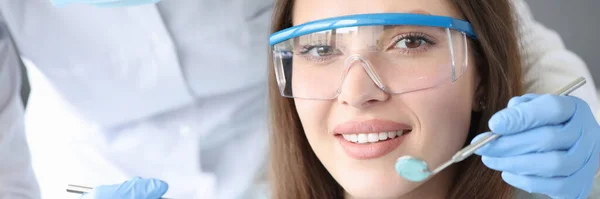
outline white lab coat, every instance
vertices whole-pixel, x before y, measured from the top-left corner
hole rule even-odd
[[[21,100],[20,91],[21,75],[18,63],[19,63],[18,57],[12,44],[8,38],[7,29],[0,25],[0,128],[0,199],[33,199],[39,197],[39,192],[35,177],[32,169],[28,147],[24,136],[23,113],[23,105]]]
[[[0,21],[7,29],[2,36],[3,49],[1,55],[2,83],[0,117],[5,119],[0,124],[0,132],[20,139],[2,138],[1,154],[2,166],[9,168],[0,171],[0,190],[11,198],[23,194],[30,194],[27,198],[34,198],[36,193],[28,158],[22,130],[23,109],[15,94],[19,87],[17,56],[10,44],[14,42],[20,56],[33,63],[66,102],[64,108],[81,119],[33,132],[41,136],[50,135],[48,142],[61,143],[44,147],[32,146],[40,151],[50,151],[61,147],[61,153],[47,155],[55,157],[55,162],[48,161],[40,166],[55,165],[73,169],[55,171],[55,183],[42,184],[43,194],[49,198],[62,198],[45,194],[58,190],[63,193],[66,183],[81,184],[91,186],[116,183],[134,176],[159,178],[170,184],[168,196],[175,198],[241,198],[266,162],[267,132],[264,124],[266,99],[267,43],[271,0],[257,0],[253,1],[165,0],[161,4],[122,8],[100,8],[84,5],[74,5],[59,9],[52,6],[49,0],[0,0]],[[46,118],[59,123],[62,118]],[[41,124],[32,123],[29,127],[36,128]]]
[[[0,21],[5,28],[0,34],[0,139],[0,198],[36,198],[38,190],[34,180],[22,126],[23,110],[18,98],[19,78],[17,53],[10,43],[15,44],[21,57],[32,62],[64,100],[64,107],[75,119],[68,123],[60,123],[62,118],[45,118],[57,124],[50,128],[40,124],[31,124],[31,128],[40,129],[34,133],[52,138],[51,142],[62,145],[39,149],[46,152],[65,144],[63,152],[69,152],[69,163],[47,161],[46,163],[69,168],[67,172],[56,171],[58,177],[68,175],[67,179],[57,179],[44,194],[58,190],[62,192],[66,183],[83,183],[91,186],[117,182],[133,176],[157,177],[170,183],[169,196],[177,198],[243,198],[264,162],[266,151],[266,131],[263,124],[264,109],[267,35],[270,12],[263,12],[272,0],[234,1],[184,0],[163,0],[160,4],[111,9],[77,5],[56,9],[46,0],[0,0]],[[524,46],[528,53],[526,81],[529,91],[542,92],[552,91],[575,75],[582,75],[591,78],[584,63],[561,45],[560,39],[539,25],[527,25],[524,41],[538,43]],[[598,108],[593,81],[573,94],[586,100],[592,107]]]

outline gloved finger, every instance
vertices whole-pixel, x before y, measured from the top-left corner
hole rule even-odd
[[[554,152],[535,153],[509,157],[496,157],[482,156],[482,162],[489,168],[495,170],[507,172],[520,175],[531,175],[545,177],[569,176],[571,175],[580,169],[585,165],[586,156],[581,156],[570,154],[566,151],[552,151]]]
[[[507,107],[512,107],[518,104],[530,101],[540,96],[539,94],[524,94],[526,95],[518,96],[514,97],[509,100]]]
[[[580,190],[575,189],[572,187],[568,187],[565,181],[568,181],[564,178],[548,178],[531,176],[527,176],[514,174],[507,172],[502,172],[501,176],[504,181],[509,184],[520,189],[530,193],[536,193],[548,195],[552,195],[555,197],[560,198],[563,196],[568,196],[579,195]]]
[[[148,179],[138,178],[138,179],[130,181],[136,194],[139,193],[145,196],[141,198],[155,199],[153,198],[158,199],[166,193],[168,189],[168,184],[161,180],[157,179]]]
[[[532,153],[544,152],[558,150],[568,150],[576,143],[580,136],[580,131],[574,130],[572,128],[568,128],[563,125],[555,125],[553,126],[544,126],[525,131],[521,133],[500,136],[500,137],[484,146],[475,152],[477,154],[482,156],[499,157],[507,157]]]
[[[164,195],[167,191],[168,187],[167,183],[157,179],[146,179],[138,177],[135,177],[131,179],[120,184],[106,185],[99,186],[95,188],[91,195],[91,198],[101,199],[108,198],[140,198],[157,199]]]
[[[576,101],[567,96],[542,95],[530,101],[516,105],[512,107],[501,110],[492,116],[488,123],[490,129],[495,133],[504,135],[517,133],[529,129],[545,125],[556,125],[566,122],[575,113]]]
[[[530,176],[514,174],[509,172],[503,172],[502,177],[505,182],[513,186],[528,192],[531,193],[539,193],[554,196],[551,198],[587,198],[587,197],[591,191],[594,180],[594,175],[598,167],[598,162],[596,158],[596,161],[592,161],[587,165],[573,175],[566,177],[558,177],[550,178],[535,176]]]

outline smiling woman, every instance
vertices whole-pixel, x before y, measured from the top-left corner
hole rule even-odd
[[[493,113],[503,108],[511,97],[520,94],[521,69],[511,9],[508,2],[503,0],[430,0],[376,1],[308,0],[281,0],[276,3],[271,41],[274,63],[270,78],[272,128],[272,168],[274,198],[511,198],[513,194],[510,186],[502,181],[500,173],[487,169],[475,156],[421,183],[409,182],[397,175],[393,166],[397,158],[406,155],[418,157],[432,164],[439,164],[448,159],[476,135],[487,130],[487,122]],[[480,100],[485,100],[486,108],[479,107]]]

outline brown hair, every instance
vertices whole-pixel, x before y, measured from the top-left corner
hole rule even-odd
[[[471,121],[471,127],[466,144],[479,133],[488,131],[487,122],[494,113],[505,107],[511,97],[521,94],[522,85],[521,76],[521,62],[516,34],[517,30],[509,0],[449,0],[463,15],[465,19],[471,23],[479,39],[470,42],[480,78],[478,99],[483,100],[486,108],[473,114]],[[270,177],[272,197],[278,199],[297,199],[318,198],[337,199],[345,197],[343,189],[326,170],[310,147],[297,114],[293,100],[281,97],[273,69],[269,76],[269,84],[271,128],[271,170]],[[453,187],[448,195],[449,198],[463,199],[470,198],[480,198],[501,199],[513,197],[513,191],[510,185],[503,182],[500,173],[489,169],[481,163],[479,156],[474,155],[458,164],[458,170]],[[293,0],[277,0],[273,14],[272,33],[292,26],[292,12]]]

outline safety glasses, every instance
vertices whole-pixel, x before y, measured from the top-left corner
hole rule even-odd
[[[334,99],[341,93],[344,82],[368,78],[380,89],[391,94],[398,94],[430,88],[455,81],[466,71],[468,64],[468,38],[477,39],[469,22],[449,17],[407,13],[379,13],[346,16],[324,19],[307,23],[282,30],[271,35],[270,42],[272,48],[274,67],[281,95],[285,97],[322,100]]]

